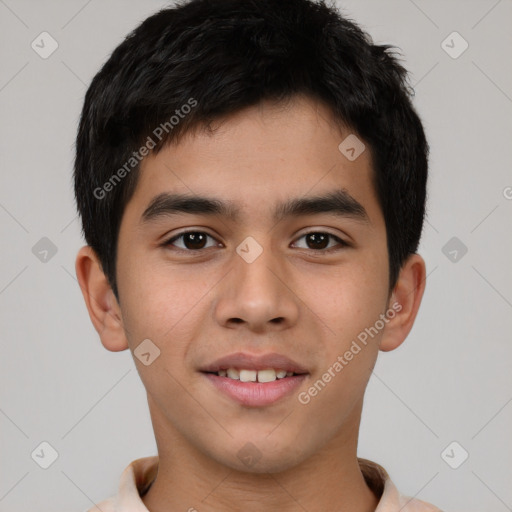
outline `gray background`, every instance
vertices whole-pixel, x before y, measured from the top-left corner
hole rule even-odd
[[[402,493],[430,501],[447,511],[512,511],[512,371],[512,273],[509,266],[512,259],[512,69],[512,1],[349,0],[341,2],[345,13],[356,20],[380,43],[393,43],[401,48],[416,91],[415,103],[423,119],[431,146],[429,214],[420,251],[427,261],[428,281],[420,314],[408,340],[399,350],[381,354],[368,388],[362,422],[359,454],[384,465]],[[1,344],[0,373],[0,511],[80,511],[116,492],[120,473],[132,459],[157,453],[144,392],[129,352],[111,353],[103,348],[87,314],[74,272],[74,258],[82,241],[74,207],[71,176],[76,125],[87,85],[110,53],[131,29],[166,3],[157,1],[88,0],[56,1],[0,0],[0,37],[2,64],[0,71],[0,225],[2,240],[0,275]],[[60,47],[44,60],[30,46],[43,30],[49,32]],[[51,453],[43,447],[44,457],[30,456],[46,440],[58,453],[58,459],[46,470],[37,465]],[[450,34],[456,30],[470,46],[457,58],[450,57],[462,49],[463,40]],[[45,254],[48,244],[49,238],[58,252]],[[455,470],[462,460],[465,449],[470,457]]]

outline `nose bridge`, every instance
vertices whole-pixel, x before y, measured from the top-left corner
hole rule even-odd
[[[233,269],[228,275],[217,302],[216,313],[218,322],[225,326],[243,323],[253,330],[260,330],[278,325],[289,325],[295,322],[298,316],[298,306],[292,292],[285,285],[286,280],[284,264],[272,253],[270,248],[262,246],[253,238],[248,237],[237,247],[236,252],[233,256]]]

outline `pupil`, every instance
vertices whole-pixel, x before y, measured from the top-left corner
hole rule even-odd
[[[201,233],[188,233],[185,237],[185,245],[190,249],[200,249],[204,247],[206,237]],[[317,249],[322,249],[328,246],[328,236],[323,233],[312,233],[307,235],[308,243],[312,248]]]
[[[205,240],[206,237],[201,233],[188,233],[185,237],[185,245],[190,249],[199,249],[203,248]],[[189,246],[192,245],[192,247]]]
[[[327,245],[328,237],[326,234],[320,233],[312,233],[306,236],[310,237],[308,238],[308,242],[312,242],[313,247],[311,248],[321,249],[326,247]]]

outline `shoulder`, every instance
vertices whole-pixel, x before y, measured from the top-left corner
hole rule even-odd
[[[115,502],[116,498],[115,496],[112,496],[96,504],[91,508],[85,511],[86,512],[116,512]]]
[[[87,512],[148,512],[141,499],[141,497],[151,484],[158,470],[158,456],[151,456],[137,459],[129,463],[127,467],[123,470],[119,483],[118,491],[116,495],[112,496],[90,508]]]
[[[435,506],[431,504],[418,499],[417,499],[402,495],[400,495],[399,500],[400,510],[403,512],[442,512],[442,510]]]
[[[369,487],[379,499],[379,503],[375,512],[442,512],[442,510],[427,502],[401,494],[395,486],[386,470],[378,464],[367,459],[358,458],[361,471]]]

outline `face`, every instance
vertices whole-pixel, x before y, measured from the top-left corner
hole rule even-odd
[[[119,233],[117,269],[119,305],[128,345],[133,352],[144,341],[145,363],[133,357],[145,387],[157,437],[169,434],[225,466],[256,472],[288,469],[323,449],[335,440],[357,430],[365,387],[375,362],[388,308],[388,263],[385,224],[372,182],[371,158],[368,147],[355,160],[347,158],[337,147],[351,132],[335,127],[325,106],[301,97],[284,106],[265,103],[214,123],[212,132],[198,131],[143,161],[136,191],[126,207]],[[187,195],[189,202],[179,203],[176,195]],[[217,202],[192,201],[192,195]]]

